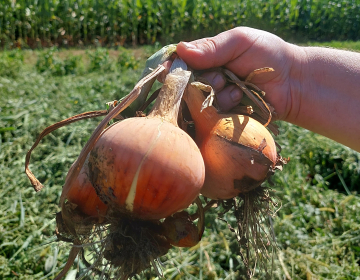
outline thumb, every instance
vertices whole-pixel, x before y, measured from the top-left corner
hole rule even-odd
[[[180,42],[177,46],[176,52],[189,66],[195,69],[207,69],[226,65],[229,62],[235,59],[248,49],[251,45],[251,40],[246,32],[244,32],[243,28],[236,28],[221,33],[216,36],[202,39],[190,42]]]

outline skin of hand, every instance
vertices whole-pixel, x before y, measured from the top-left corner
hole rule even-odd
[[[266,92],[265,100],[274,107],[279,119],[295,124],[330,138],[360,152],[360,53],[325,48],[297,46],[286,42],[274,34],[259,30],[246,27],[238,27],[219,34],[214,37],[197,40],[189,43],[183,41],[177,45],[176,52],[189,66],[196,70],[207,69],[224,66],[241,78],[246,78],[253,70],[264,67],[272,67],[275,71],[254,76],[254,78],[250,81]],[[242,91],[235,85],[226,86],[226,80],[221,74],[214,72],[209,72],[203,75],[212,85],[217,95],[217,101],[222,110],[226,111],[238,104],[242,97]],[[172,63],[168,62],[164,67],[169,68]]]

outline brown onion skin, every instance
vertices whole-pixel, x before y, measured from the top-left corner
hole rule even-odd
[[[201,192],[204,196],[213,199],[229,199],[234,197],[241,193],[247,192],[259,186],[269,175],[274,167],[277,160],[277,153],[275,141],[266,128],[259,122],[247,116],[232,114],[219,114],[214,107],[209,107],[205,109],[200,113],[201,106],[205,98],[202,92],[194,86],[189,85],[184,97],[194,121],[196,130],[196,141],[201,151],[205,164],[206,173],[204,186]]]
[[[89,216],[94,217],[104,217],[106,214],[108,208],[106,204],[102,202],[98,196],[97,196],[96,192],[88,178],[88,167],[86,162],[83,166],[78,176],[72,185],[67,195],[67,199],[72,203],[76,204],[78,209],[83,213]]]
[[[130,118],[117,123],[106,130],[101,136],[90,154],[89,161],[90,180],[99,194],[101,199],[110,206],[120,211],[128,212],[138,218],[145,219],[159,219],[167,217],[189,206],[198,195],[203,184],[205,174],[203,161],[199,150],[195,143],[184,131],[170,123],[156,117],[152,118],[145,117],[141,118]],[[126,202],[136,173],[139,167],[140,169],[134,197],[130,202]]]

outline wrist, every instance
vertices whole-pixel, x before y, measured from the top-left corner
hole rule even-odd
[[[312,47],[302,47],[292,46],[293,60],[291,68],[289,72],[290,95],[289,99],[291,104],[289,112],[284,120],[330,138],[360,152],[360,131],[358,109],[360,106],[359,81],[360,73],[360,54],[352,52],[345,51],[326,48]]]
[[[288,99],[290,103],[289,110],[284,117],[285,121],[296,124],[299,120],[301,118],[301,114],[304,96],[309,89],[304,88],[310,85],[303,81],[308,81],[307,75],[309,74],[308,63],[309,62],[308,55],[305,48],[295,45],[289,43],[289,58],[291,62],[289,65],[289,86]]]

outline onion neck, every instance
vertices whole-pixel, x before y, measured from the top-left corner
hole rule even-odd
[[[177,121],[181,100],[185,89],[188,83],[191,73],[190,71],[179,70],[168,74],[153,107],[148,117],[158,117],[173,124],[178,127]]]
[[[184,99],[188,107],[196,128],[196,139],[199,145],[203,139],[210,133],[213,128],[221,118],[217,112],[216,107],[210,106],[201,111],[202,105],[205,100],[205,97],[202,91],[195,86],[189,85],[184,95]]]

